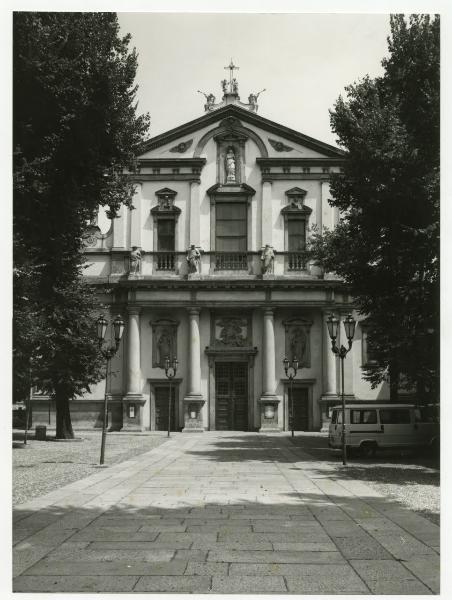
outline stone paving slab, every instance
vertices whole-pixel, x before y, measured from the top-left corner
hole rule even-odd
[[[129,592],[133,590],[140,577],[134,576],[93,576],[89,575],[77,576],[65,576],[25,576],[17,577],[13,582],[13,592],[47,592],[71,592],[77,590],[77,592]]]
[[[124,463],[120,463],[16,508],[14,516],[14,590],[28,592],[78,592],[340,594],[430,594],[439,592],[439,527],[369,488],[365,483],[347,478],[340,466],[335,472],[289,442],[288,436],[222,432],[188,436],[178,434],[156,449]]]

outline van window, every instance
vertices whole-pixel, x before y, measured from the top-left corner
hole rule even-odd
[[[408,409],[380,409],[380,420],[381,424],[408,424],[411,422],[410,417],[410,413]]]
[[[351,424],[373,424],[377,423],[377,416],[375,408],[370,410],[351,410]]]

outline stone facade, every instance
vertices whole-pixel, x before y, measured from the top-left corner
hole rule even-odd
[[[100,298],[111,306],[111,316],[121,312],[127,325],[118,355],[113,359],[109,390],[113,405],[110,425],[117,429],[136,430],[165,429],[165,404],[168,394],[162,355],[178,353],[179,367],[173,382],[175,429],[188,431],[208,429],[288,430],[289,388],[282,361],[297,354],[301,365],[294,386],[294,401],[301,428],[318,430],[328,422],[328,407],[338,402],[339,365],[331,350],[325,322],[330,312],[342,317],[353,311],[353,303],[339,279],[305,259],[302,249],[311,226],[334,228],[339,214],[328,202],[330,173],[341,171],[342,151],[257,115],[257,104],[244,105],[228,89],[221,104],[208,104],[203,116],[149,140],[138,159],[138,171],[132,175],[136,186],[133,211],[123,207],[107,233],[91,232],[85,250],[90,265],[85,274],[100,291],[107,282],[110,293]],[[358,323],[353,348],[345,362],[345,389],[348,399],[382,400],[388,397],[385,386],[373,390],[361,377],[363,331]],[[74,424],[97,426],[105,382],[101,382],[84,398],[74,401]],[[46,422],[46,401],[41,399],[43,418]]]

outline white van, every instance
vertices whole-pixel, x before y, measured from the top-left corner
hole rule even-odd
[[[347,449],[359,449],[363,456],[373,456],[378,448],[406,448],[424,446],[433,447],[439,443],[439,424],[433,420],[428,421],[422,408],[414,405],[402,404],[364,404],[348,404],[345,408],[345,437]],[[334,406],[332,412],[328,442],[330,447],[336,449],[342,448],[342,406]]]

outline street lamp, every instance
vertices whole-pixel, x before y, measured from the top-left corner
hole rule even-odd
[[[354,337],[356,322],[350,313],[343,321],[345,333],[348,343],[348,349],[342,345],[339,349],[335,342],[339,332],[339,325],[340,321],[334,316],[330,315],[326,322],[332,345],[332,352],[340,358],[341,362],[341,386],[342,408],[342,447],[343,465],[347,464],[345,432],[345,405],[344,382],[344,360],[349,351],[351,350]]]
[[[105,390],[103,416],[102,434],[100,460],[100,465],[104,465],[105,448],[107,428],[108,408],[108,399],[107,395],[108,385],[108,376],[111,360],[116,354],[120,344],[124,329],[124,322],[120,315],[114,319],[112,324],[115,343],[105,348],[103,348],[106,333],[108,326],[108,322],[102,314],[96,321],[97,329],[97,336],[99,348],[103,356],[106,360],[106,367]]]
[[[177,358],[173,358],[172,364],[168,355],[165,359],[165,374],[169,381],[169,389],[168,412],[168,432],[167,437],[170,437],[171,419],[171,411],[172,389],[172,381],[176,374],[178,366],[178,362]]]
[[[299,363],[298,358],[294,357],[291,364],[287,357],[283,359],[284,368],[286,376],[289,378],[290,384],[290,410],[291,432],[291,436],[294,437],[294,413],[293,390],[293,381],[296,376],[299,367]]]

